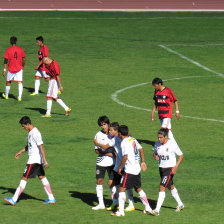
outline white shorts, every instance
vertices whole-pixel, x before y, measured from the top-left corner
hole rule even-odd
[[[164,118],[160,119],[161,124],[161,128],[169,128],[167,129],[171,130],[171,118]]]
[[[16,82],[23,82],[23,69],[20,70],[20,71],[16,73],[12,73],[8,71],[7,74],[7,82],[11,82],[13,80]]]
[[[47,97],[50,98],[56,99],[59,98],[58,95],[59,88],[57,80],[53,79],[50,79],[48,88]]]
[[[36,70],[35,75],[35,77],[46,78],[44,79],[51,77],[45,73],[47,72],[45,71]]]

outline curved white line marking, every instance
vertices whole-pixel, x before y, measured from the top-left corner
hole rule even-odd
[[[126,87],[122,89],[118,90],[111,95],[111,99],[117,103],[121,105],[126,107],[149,112],[153,110],[150,109],[142,108],[140,107],[127,104],[121,101],[117,98],[118,94],[127,90],[130,89],[141,86],[149,84],[151,84],[151,82],[146,82],[144,83],[143,83],[132,85],[128,87]],[[209,121],[218,122],[224,123],[224,120],[219,120],[206,118],[202,118],[190,116],[181,115],[181,117],[193,119]],[[197,78],[210,77],[208,76],[189,76],[191,77],[174,78],[165,80],[163,81],[179,80],[184,79]]]

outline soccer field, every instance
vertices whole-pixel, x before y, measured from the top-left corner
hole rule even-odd
[[[9,37],[15,35],[18,39],[18,46],[22,47],[26,54],[26,64],[24,70],[24,89],[22,102],[17,101],[18,88],[16,83],[12,83],[9,100],[0,99],[0,107],[1,127],[0,132],[1,164],[0,194],[2,198],[0,203],[1,217],[0,223],[37,223],[96,223],[100,224],[115,223],[168,223],[172,224],[187,223],[224,223],[223,208],[223,185],[224,177],[223,170],[224,102],[223,98],[224,72],[223,56],[224,52],[224,13],[108,13],[98,12],[94,13],[80,12],[0,12],[0,51],[3,65],[4,52],[9,46]],[[154,122],[149,121],[153,103],[152,99],[154,91],[150,81],[157,76],[165,80],[164,84],[173,90],[179,102],[181,119],[178,121],[174,118],[172,122],[173,134],[185,156],[174,179],[174,182],[185,205],[183,212],[175,213],[176,203],[168,191],[159,217],[142,214],[143,206],[135,193],[135,205],[137,210],[122,217],[110,217],[110,211],[94,211],[90,208],[97,204],[95,172],[96,155],[94,150],[93,137],[99,129],[97,122],[99,115],[106,115],[113,121],[128,125],[131,133],[142,145],[145,151],[148,170],[142,174],[142,187],[148,196],[151,206],[155,208],[160,180],[157,161],[152,158],[152,142],[157,139],[157,132],[160,126],[157,116]],[[18,123],[23,115],[28,115],[42,134],[48,162],[50,166],[46,173],[57,201],[57,205],[47,206],[41,203],[47,198],[42,185],[38,179],[30,180],[17,205],[13,207],[5,204],[2,197],[11,197],[18,185],[27,160],[25,152],[19,161],[14,158],[15,153],[25,146],[27,134]],[[73,110],[68,118],[64,116],[64,110],[54,101],[52,109],[52,118],[41,118],[46,108],[47,83],[42,79],[40,88],[42,92],[39,96],[29,96],[34,87],[34,69],[38,61],[37,56],[38,48],[35,43],[35,37],[43,35],[51,57],[57,61],[61,68],[61,79],[64,92],[60,97]],[[105,203],[108,207],[111,203],[110,193],[106,184],[106,178],[104,186]],[[0,95],[5,89],[5,79],[1,76]]]

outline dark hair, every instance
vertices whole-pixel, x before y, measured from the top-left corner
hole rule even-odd
[[[98,124],[100,127],[102,123],[110,124],[109,118],[108,117],[104,115],[104,116],[99,117],[98,120]]]
[[[162,79],[158,78],[154,78],[152,82],[152,85],[156,84],[160,84],[163,85],[163,83]]]
[[[169,130],[170,129],[164,128],[166,129],[161,128],[158,132],[158,134],[165,136],[163,137],[168,136]]]
[[[42,36],[39,36],[35,39],[38,41],[44,42],[44,40]]]
[[[123,136],[128,136],[129,135],[129,131],[127,126],[125,125],[121,125],[120,127],[119,125],[118,132]]]
[[[13,45],[17,43],[17,37],[13,36],[10,38],[10,42],[12,46]]]
[[[31,121],[29,117],[27,116],[25,116],[21,118],[19,122],[21,125],[31,124]]]
[[[118,131],[119,125],[119,123],[117,122],[113,122],[110,124],[110,128],[111,126],[114,130]]]

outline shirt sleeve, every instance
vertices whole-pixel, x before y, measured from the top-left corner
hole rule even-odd
[[[169,90],[169,97],[171,101],[172,102],[176,102],[177,100],[172,90],[170,88]]]
[[[121,145],[122,151],[122,156],[127,155],[128,155],[128,151],[127,148],[128,150],[127,143],[126,145],[123,141]]]
[[[157,154],[157,148],[159,144],[158,140],[155,144],[154,148],[154,152],[157,156],[158,152]]]
[[[60,68],[58,64],[59,63],[55,63],[55,69],[56,75],[60,75]]]
[[[4,57],[4,58],[9,59],[8,50],[6,50]]]
[[[109,143],[110,146],[113,147],[115,146],[116,139],[114,138],[110,140]]]
[[[34,138],[35,143],[36,141],[37,146],[39,146],[43,144],[42,137],[40,132],[36,132],[38,133],[35,133]]]
[[[22,50],[22,58],[25,58],[25,53],[23,49]]]
[[[136,147],[138,150],[142,149],[142,147],[139,142],[135,139]]]
[[[179,156],[183,155],[183,153],[179,147],[177,143],[172,143],[175,145],[173,146],[175,154]]]

